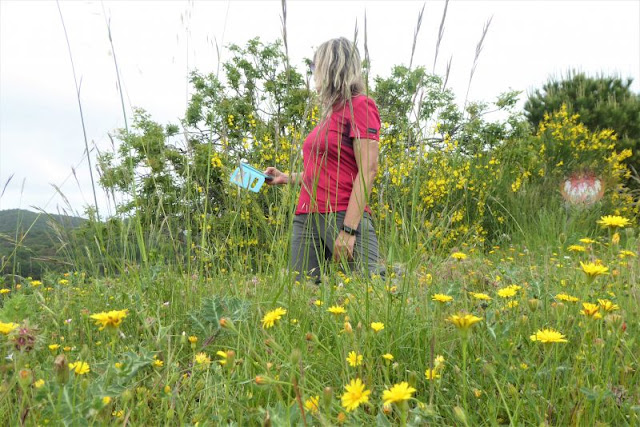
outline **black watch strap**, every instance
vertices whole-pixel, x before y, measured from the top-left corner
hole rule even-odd
[[[357,230],[347,226],[343,224],[342,229],[344,231],[348,234],[354,236],[357,234]]]

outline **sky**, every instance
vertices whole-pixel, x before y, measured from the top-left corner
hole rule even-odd
[[[230,56],[225,47],[232,43],[240,45],[257,36],[267,43],[282,37],[281,1],[60,1],[59,5],[54,1],[0,0],[0,210],[18,208],[83,215],[86,207],[94,204],[84,137],[74,79],[63,24],[67,32],[77,78],[80,83],[80,97],[94,172],[96,152],[114,149],[109,134],[125,126],[108,29],[110,29],[121,78],[126,114],[131,120],[133,107],[145,108],[158,123],[178,123],[184,114],[190,93],[187,77],[190,71],[213,72]],[[358,24],[361,50],[366,12],[368,47],[374,76],[387,76],[394,65],[409,64],[417,18],[424,4],[425,9],[413,63],[443,76],[447,61],[452,61],[449,83],[461,103],[466,93],[477,45],[487,22],[491,21],[469,90],[469,100],[490,101],[509,89],[523,91],[522,100],[552,77],[563,77],[571,68],[593,75],[601,73],[635,79],[631,89],[640,93],[640,0],[499,0],[450,0],[435,69],[433,63],[445,1],[399,1],[385,0],[356,1],[287,1],[287,31],[290,61],[301,71],[304,58],[312,58],[314,49],[326,40],[341,36],[352,38]],[[115,213],[105,194],[97,188],[98,206],[103,217]]]

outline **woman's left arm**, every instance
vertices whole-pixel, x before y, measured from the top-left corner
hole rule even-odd
[[[375,140],[354,138],[353,143],[354,154],[358,168],[358,172],[354,180],[353,186],[344,219],[344,225],[353,229],[357,228],[360,222],[371,191],[372,186],[378,171],[379,143]],[[341,229],[334,245],[333,257],[337,260],[346,255],[349,259],[353,259],[353,251],[356,238]]]

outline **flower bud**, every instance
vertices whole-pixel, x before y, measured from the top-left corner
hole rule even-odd
[[[133,394],[131,390],[127,389],[122,392],[121,397],[123,401],[123,402],[127,402],[131,400],[133,398]]]
[[[297,349],[293,349],[291,353],[290,358],[291,363],[294,368],[294,370],[297,365],[299,365],[302,355],[300,350],[296,348]]]
[[[261,375],[257,375],[254,380],[257,385],[266,385],[270,383],[271,381],[272,380],[268,377]]]
[[[33,380],[33,374],[31,370],[29,369],[22,369],[18,371],[18,381],[23,390],[30,386]]]
[[[330,413],[330,410],[333,397],[333,391],[331,387],[325,387],[323,391],[323,404],[324,412],[326,413]]]
[[[457,420],[461,423],[466,426],[468,425],[468,421],[464,409],[459,406],[455,406],[453,409],[454,415]]]
[[[54,371],[56,375],[57,379],[60,384],[66,384],[69,378],[69,371],[68,364],[66,358],[64,354],[60,354],[55,358],[54,363]]]

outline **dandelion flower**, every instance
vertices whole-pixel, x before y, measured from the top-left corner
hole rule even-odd
[[[572,252],[586,252],[586,248],[584,246],[578,245],[570,245],[567,249]]]
[[[600,275],[608,274],[608,267],[602,265],[598,262],[594,263],[586,263],[580,262],[583,272],[590,278],[594,278]]]
[[[539,330],[536,333],[530,336],[531,341],[537,341],[545,344],[550,343],[564,343],[568,341],[565,336],[559,332],[549,328],[545,329]]]
[[[599,313],[600,306],[596,305],[597,304],[589,303],[585,302],[584,304],[583,302],[583,310],[579,311],[585,316],[590,317],[594,319],[599,319],[603,316]]]
[[[33,383],[34,387],[38,389],[44,386],[45,382],[45,380],[41,379],[38,380]]]
[[[60,345],[58,344],[52,344],[48,345],[49,350],[54,351],[58,350],[60,347]]]
[[[0,294],[7,294],[11,292],[11,290],[6,288],[2,288],[4,289],[0,289]]]
[[[605,216],[602,216],[600,220],[596,221],[604,228],[623,228],[631,224],[629,219],[620,216],[614,215],[609,215]]]
[[[330,307],[326,310],[330,313],[337,315],[344,314],[346,313],[346,309],[344,307],[337,305],[335,305]]]
[[[42,286],[42,282],[39,280],[35,280],[30,282],[31,286],[36,287],[40,286],[41,284]]]
[[[7,335],[17,328],[18,328],[18,324],[11,322],[8,323],[0,322],[0,333],[6,335]]]
[[[435,301],[442,303],[445,303],[453,301],[453,297],[450,296],[445,294],[435,294],[432,296],[432,300]]]
[[[276,321],[280,320],[282,316],[286,315],[287,312],[288,311],[280,307],[279,307],[274,310],[267,312],[264,316],[262,320],[262,324],[265,329],[273,327],[275,325]]]
[[[162,360],[157,359],[153,361],[153,366],[156,367],[163,367],[164,363]]]
[[[355,410],[360,405],[368,402],[371,391],[366,389],[366,387],[359,378],[355,379],[356,380],[351,380],[349,384],[345,386],[345,392],[341,398],[342,405],[346,410],[348,412]]]
[[[606,299],[598,299],[598,302],[600,306],[603,310],[608,312],[611,311],[619,310],[619,306],[611,301]]]
[[[315,395],[317,396],[313,396],[309,397],[305,402],[304,405],[307,410],[308,411],[312,413],[317,413],[319,409],[319,404],[318,406],[319,400],[319,396]]]
[[[415,388],[409,386],[408,382],[402,382],[395,385],[389,389],[383,392],[383,400],[385,405],[388,405],[411,399],[412,395],[416,390]]]
[[[350,351],[346,360],[350,366],[355,367],[361,365],[363,360],[363,356],[360,354],[358,354],[354,351]]]
[[[467,331],[470,327],[476,323],[480,322],[483,319],[471,314],[467,314],[463,315],[458,313],[457,315],[453,315],[447,318],[447,320],[455,325],[459,330]]]
[[[196,344],[198,341],[198,337],[196,336],[189,336],[188,339],[189,343],[194,344]]]
[[[124,318],[126,318],[128,314],[128,309],[122,310],[112,310],[108,312],[103,312],[94,314],[89,317],[94,320],[96,325],[100,326],[99,330],[102,330],[108,327],[112,329],[118,328],[121,324]]]
[[[394,357],[391,353],[387,353],[381,356],[386,360],[391,361],[395,358]]]
[[[427,380],[433,380],[441,378],[441,376],[438,372],[438,369],[431,369],[427,368],[425,372],[425,376]]]
[[[376,333],[379,332],[384,329],[384,323],[380,322],[372,322],[370,326]]]
[[[86,374],[90,371],[90,367],[88,363],[83,361],[77,361],[69,364],[69,369],[74,371],[76,375],[82,375]]]

